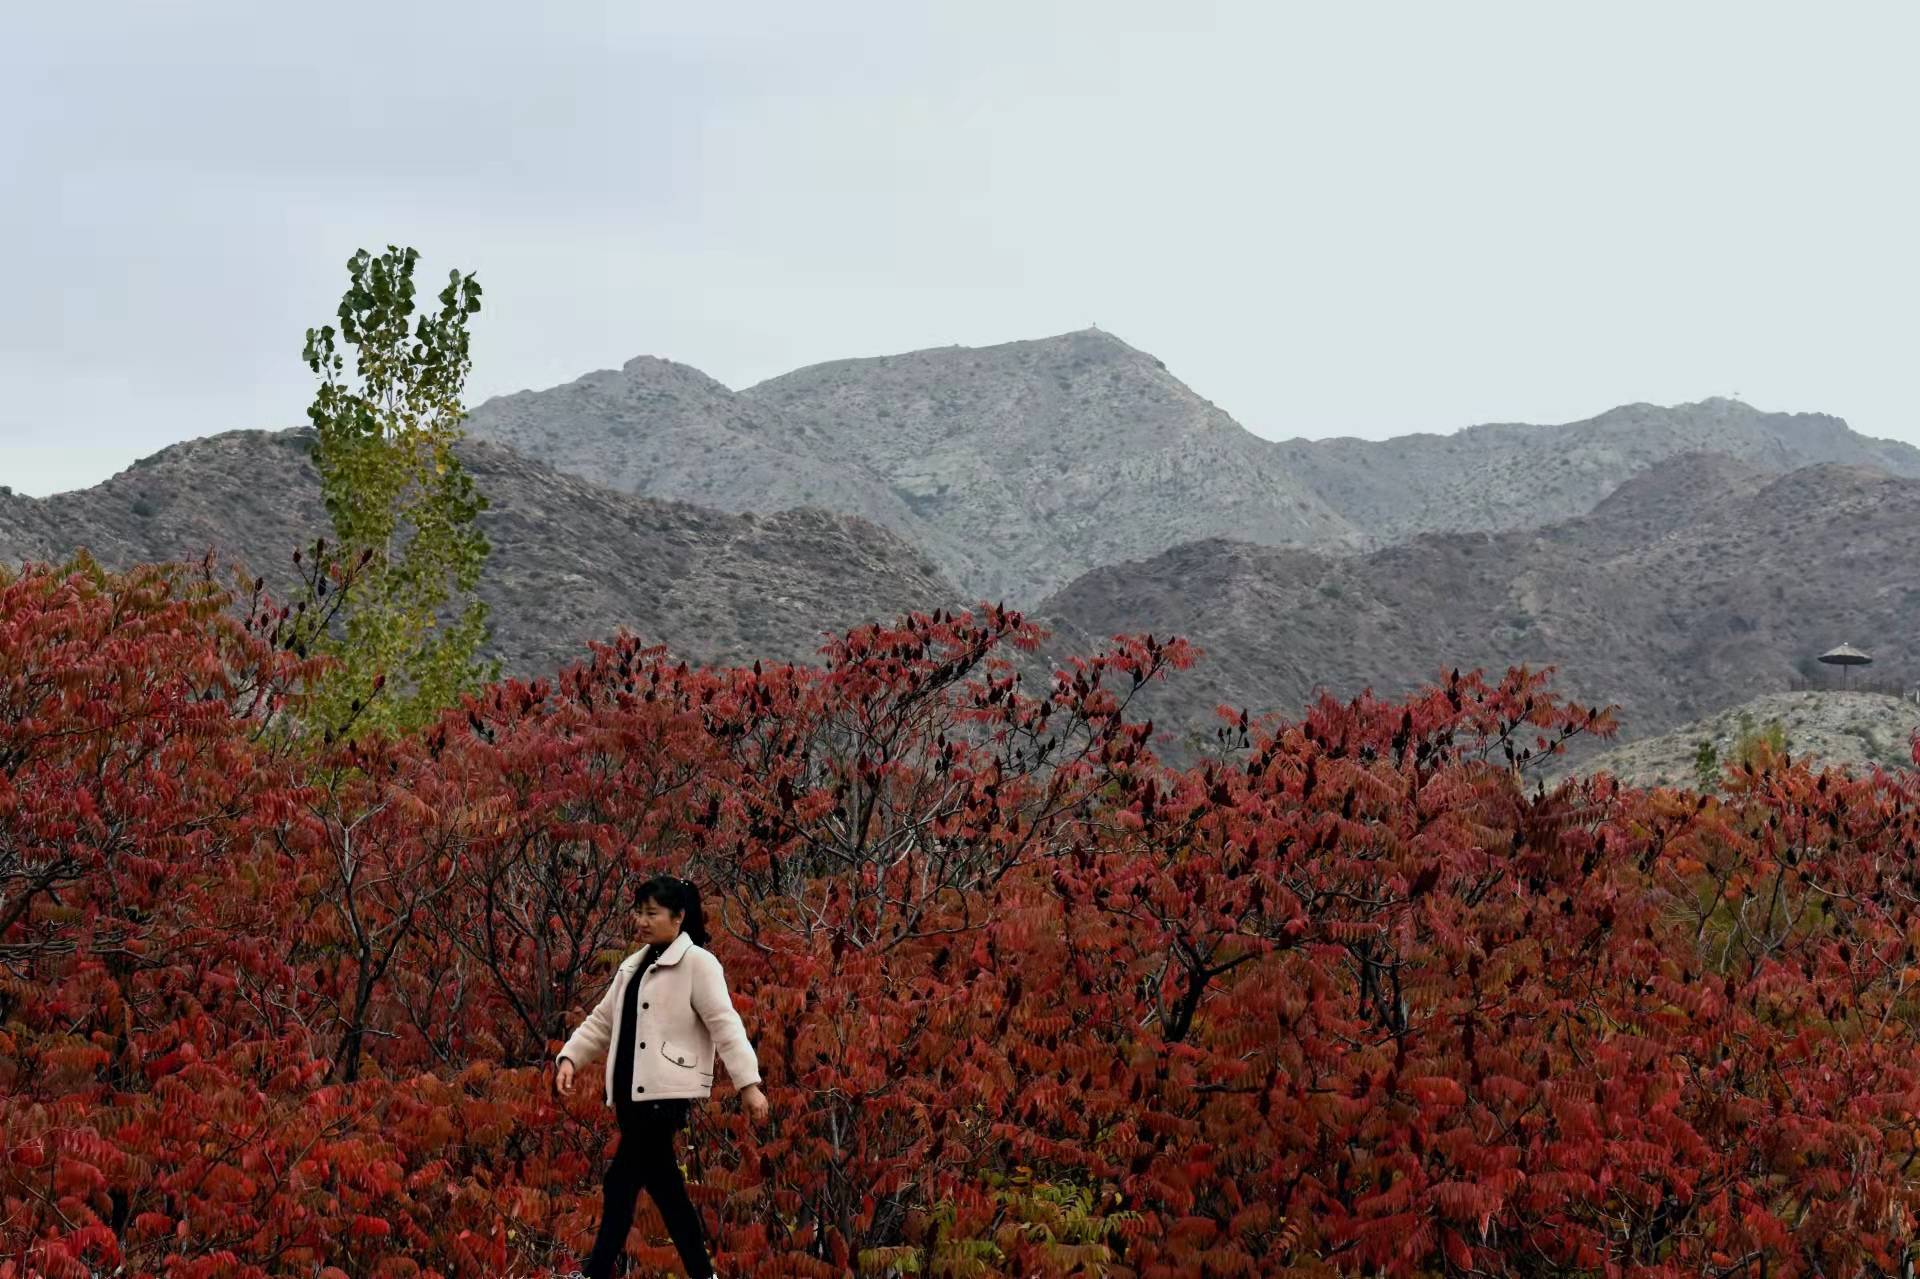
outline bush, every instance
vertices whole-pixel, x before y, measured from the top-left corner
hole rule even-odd
[[[1761,762],[1763,750],[1770,755],[1783,755],[1788,749],[1789,744],[1784,722],[1777,717],[1771,719],[1763,726],[1757,726],[1751,712],[1743,710],[1740,715],[1737,733],[1730,759],[1737,765],[1757,765]]]
[[[1695,789],[1704,794],[1716,790],[1720,777],[1720,766],[1717,749],[1711,739],[1703,738],[1697,742],[1694,760]]]
[[[538,1274],[588,1241],[610,1127],[594,1087],[557,1100],[547,1063],[629,947],[622,885],[660,868],[695,877],[780,1120],[757,1134],[729,1107],[700,1111],[685,1160],[725,1269],[764,1274],[1273,1275],[1696,1276],[1743,1265],[1783,1276],[1897,1274],[1920,1197],[1909,1171],[1920,1042],[1903,954],[1920,921],[1906,878],[1920,833],[1920,779],[1819,777],[1779,760],[1773,721],[1712,801],[1575,780],[1536,793],[1525,774],[1579,734],[1610,735],[1612,718],[1556,699],[1537,672],[1458,676],[1399,701],[1328,699],[1186,770],[1155,760],[1119,693],[1188,664],[1185,644],[1123,636],[1029,695],[998,655],[1038,637],[1019,613],[916,617],[839,636],[819,667],[692,668],[623,636],[552,679],[500,681],[419,730],[318,748],[263,731],[314,674],[181,574],[29,571],[0,583],[0,822],[9,856],[0,859],[0,1201],[10,1206],[0,1274]]]

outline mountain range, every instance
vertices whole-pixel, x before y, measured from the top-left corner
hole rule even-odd
[[[1085,575],[1036,609],[1070,648],[1122,629],[1185,635],[1207,651],[1206,659],[1148,702],[1166,704],[1170,721],[1191,724],[1202,706],[1294,710],[1320,692],[1402,694],[1458,669],[1556,666],[1558,691],[1590,704],[1616,704],[1632,734],[1661,732],[1729,704],[1787,687],[1817,654],[1846,641],[1878,657],[1881,678],[1912,679],[1908,637],[1920,632],[1920,582],[1901,569],[1920,555],[1920,482],[1863,466],[1822,464],[1778,475],[1719,454],[1687,454],[1633,478],[1584,516],[1539,528],[1492,533],[1424,533],[1374,552],[1344,556],[1210,539]]]
[[[1226,534],[1266,544],[1355,545],[1355,530],[1288,472],[1274,448],[1192,393],[1152,358],[1101,332],[974,349],[957,347],[811,366],[735,393],[683,366],[647,358],[555,388],[489,400],[470,415],[468,430],[566,470],[636,492],[739,509],[771,509],[797,501],[862,514],[920,546],[973,598],[1028,604],[1099,564],[1145,555],[1193,538]]]
[[[463,455],[492,508],[482,517],[495,549],[482,590],[493,608],[494,651],[517,673],[548,669],[623,625],[697,660],[808,659],[825,631],[902,610],[999,600],[1026,608],[1059,632],[1050,652],[1083,651],[1120,630],[1188,635],[1207,656],[1150,699],[1154,714],[1177,735],[1204,724],[1216,704],[1292,713],[1317,691],[1401,693],[1452,667],[1556,664],[1568,695],[1621,706],[1629,735],[1659,732],[1784,685],[1814,654],[1844,639],[1877,653],[1895,678],[1910,675],[1900,646],[1920,622],[1920,586],[1903,586],[1902,569],[1920,546],[1920,449],[1861,436],[1828,415],[1767,413],[1733,400],[1619,407],[1582,422],[1543,426],[1499,424],[1385,440],[1264,440],[1183,384],[1156,359],[1099,330],[982,348],[951,347],[811,366],[735,392],[687,365],[645,356],[553,388],[493,398],[472,410]],[[170,447],[91,489],[38,500],[0,492],[0,562],[59,558],[83,544],[108,564],[222,551],[284,585],[292,549],[327,531],[304,430],[230,432]]]
[[[968,595],[1028,607],[1087,571],[1209,537],[1344,553],[1387,546],[1417,532],[1506,531],[1580,516],[1629,478],[1682,453],[1716,451],[1777,473],[1826,462],[1861,464],[1920,479],[1920,449],[1863,437],[1829,415],[1768,413],[1726,398],[1676,406],[1626,405],[1585,421],[1549,426],[1498,424],[1384,440],[1263,440],[1186,386],[1155,358],[1098,329],[981,348],[949,347],[809,366],[736,392],[686,366],[646,356],[558,387],[495,398],[472,411],[468,431],[574,474],[635,493],[746,512],[813,504],[867,517],[921,547]]]
[[[805,508],[768,515],[736,514],[621,493],[554,470],[495,445],[468,440],[458,451],[490,505],[480,518],[492,547],[479,592],[491,606],[492,651],[510,674],[539,674],[585,654],[587,640],[610,637],[621,625],[694,661],[811,660],[826,633],[892,614],[905,603],[953,606],[961,595],[917,550],[866,520]],[[169,447],[91,489],[45,498],[0,495],[0,562],[56,561],[83,545],[110,568],[153,559],[199,559],[209,551],[240,562],[283,595],[296,583],[292,552],[330,530],[310,458],[311,429],[234,431]]]

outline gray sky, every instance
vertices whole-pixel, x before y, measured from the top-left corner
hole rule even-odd
[[[497,3],[96,3],[18,7],[0,44],[0,481],[32,494],[88,486],[169,442],[223,429],[299,423],[313,383],[298,356],[305,327],[330,319],[354,248],[413,243],[435,285],[453,267],[477,271],[485,291],[469,398],[556,383],[646,352],[692,363],[735,388],[820,359],[1033,337],[1097,324],[1150,353],[1257,433],[1274,437],[1445,431],[1479,421],[1567,421],[1634,399],[1669,403],[1728,393],[1767,409],[1832,411],[1866,433],[1920,442],[1920,389],[1904,375],[1916,351],[1920,7],[1909,3],[1309,4],[1099,3]]]

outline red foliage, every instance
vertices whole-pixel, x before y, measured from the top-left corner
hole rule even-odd
[[[1556,701],[1537,673],[1451,676],[1406,702],[1321,703],[1295,724],[1227,719],[1228,751],[1185,770],[1157,761],[1127,699],[1193,657],[1184,643],[1126,638],[1031,691],[1003,655],[1037,638],[1017,613],[916,616],[840,636],[815,667],[692,668],[623,638],[550,680],[502,682],[417,737],[290,753],[265,729],[305,670],[189,573],[153,568],[120,577],[32,570],[0,589],[0,1275],[527,1275],[567,1264],[591,1235],[610,1126],[591,1088],[563,1103],[550,1090],[549,1056],[627,948],[624,886],[663,867],[698,879],[776,1110],[766,1130],[721,1104],[699,1109],[685,1152],[692,1187],[731,1274],[881,1273],[917,1249],[922,1272],[1141,1275],[1898,1275],[1908,1265],[1920,1076],[1916,1069],[1920,800],[1909,775],[1850,779],[1763,757],[1717,797],[1621,790],[1606,778],[1545,792],[1526,775],[1568,735],[1612,731],[1609,717]],[[644,1206],[634,1253],[664,1268],[673,1256]]]

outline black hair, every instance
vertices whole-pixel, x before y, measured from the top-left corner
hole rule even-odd
[[[635,891],[634,904],[637,909],[651,900],[669,912],[683,912],[681,929],[696,944],[704,946],[708,940],[708,932],[698,889],[689,881],[666,875],[657,875],[641,884]]]

